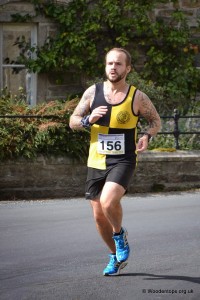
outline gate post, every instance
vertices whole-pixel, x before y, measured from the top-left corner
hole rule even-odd
[[[180,149],[179,144],[179,137],[180,133],[178,123],[180,114],[179,116],[179,113],[177,109],[174,109],[174,132],[173,132],[175,140],[175,147],[176,149]]]

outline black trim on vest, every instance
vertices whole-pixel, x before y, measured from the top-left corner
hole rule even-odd
[[[139,117],[139,114],[135,114],[134,110],[133,109],[133,104],[135,99],[136,91],[139,89],[136,88],[133,95],[132,100],[132,112],[134,116]]]
[[[103,83],[97,83],[96,85],[96,89],[95,93],[94,100],[91,106],[91,111],[100,106],[107,106],[108,110],[106,114],[97,121],[94,123],[101,126],[105,126],[109,127],[110,117],[111,113],[112,105],[109,104],[105,99],[103,89]]]

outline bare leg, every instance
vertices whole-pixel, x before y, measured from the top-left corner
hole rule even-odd
[[[123,187],[116,183],[112,182],[106,182],[103,189],[101,194],[100,199],[92,200],[91,205],[93,209],[93,213],[96,224],[96,227],[99,233],[111,252],[114,253],[116,252],[116,249],[114,241],[112,237],[114,232],[118,232],[121,230],[122,220],[122,209],[120,201],[125,191]]]
[[[106,182],[103,189],[101,194],[100,201],[102,208],[102,210],[105,216],[110,223],[112,227],[112,231],[115,232],[120,232],[122,224],[122,218],[123,214],[122,211],[122,207],[120,201],[125,192],[125,189],[120,185],[116,183],[112,182]]]
[[[111,253],[115,253],[116,251],[115,245],[114,241],[112,237],[113,233],[113,231],[112,227],[110,223],[105,216],[102,210],[102,208],[101,204],[99,200],[92,200],[91,203],[91,205],[93,209],[93,213],[96,224],[96,227],[100,235],[108,247]]]

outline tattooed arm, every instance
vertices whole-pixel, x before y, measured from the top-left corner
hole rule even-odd
[[[74,111],[70,118],[70,120],[69,124],[72,130],[73,129],[81,129],[83,128],[81,122],[82,118],[87,115],[89,114],[91,104],[93,100],[95,92],[95,87],[94,85],[90,87],[84,92],[84,93],[80,101]]]
[[[70,120],[69,125],[71,129],[83,129],[83,127],[81,121],[84,116],[88,115],[89,117],[89,122],[90,124],[94,123],[107,112],[107,107],[105,106],[100,106],[93,110],[91,114],[89,115],[91,105],[94,99],[95,93],[95,85],[93,85],[87,89],[84,93],[81,99],[70,118]]]
[[[157,134],[161,127],[161,121],[156,109],[151,101],[146,94],[138,90],[136,94],[136,96],[134,106],[134,112],[141,115],[142,116],[148,121],[149,125],[149,126],[146,132],[152,136],[154,136]],[[148,136],[147,134],[142,137],[141,137],[138,142],[137,149],[138,152],[142,152],[147,149],[148,145]]]

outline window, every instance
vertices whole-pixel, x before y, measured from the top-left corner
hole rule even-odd
[[[6,87],[14,95],[19,94],[19,88],[22,87],[24,91],[27,95],[27,103],[30,105],[35,105],[36,103],[37,91],[36,86],[37,88],[37,75],[33,73],[29,73],[25,66],[18,63],[17,59],[21,50],[14,44],[18,36],[24,36],[26,40],[31,42],[31,45],[37,45],[37,26],[32,24],[14,24],[12,23],[8,24],[0,24],[0,84],[2,89]]]

